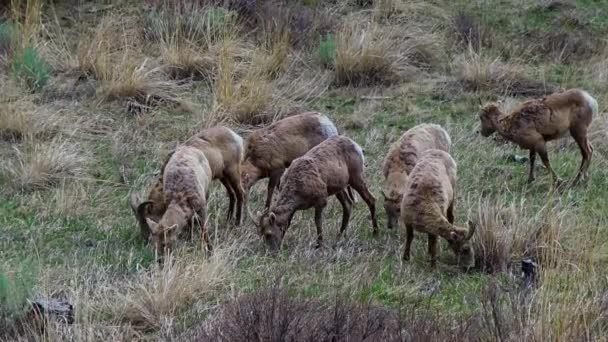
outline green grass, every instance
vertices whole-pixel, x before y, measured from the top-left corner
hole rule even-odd
[[[26,84],[31,90],[38,90],[46,84],[50,77],[51,69],[49,65],[35,48],[30,46],[23,49],[23,51],[16,53],[13,57],[11,63],[11,69],[15,77]]]
[[[225,280],[206,297],[179,314],[167,315],[166,326],[143,332],[121,316],[121,299],[128,298],[143,302],[140,291],[159,273],[151,247],[139,236],[139,229],[127,202],[132,191],[141,191],[164,160],[166,153],[204,124],[214,85],[195,83],[188,94],[206,112],[186,115],[166,103],[133,117],[120,102],[106,104],[85,96],[74,101],[47,102],[41,94],[33,94],[38,110],[56,111],[76,124],[56,133],[76,142],[92,161],[85,176],[29,191],[12,191],[10,179],[0,179],[0,304],[8,291],[17,291],[17,303],[37,292],[66,295],[83,312],[74,328],[80,335],[52,330],[62,339],[125,340],[137,335],[151,340],[167,338],[179,339],[179,334],[216,315],[221,305],[242,294],[262,291],[278,283],[293,296],[330,301],[340,295],[359,303],[385,306],[393,309],[416,304],[440,312],[447,318],[478,315],[483,309],[481,296],[494,281],[509,290],[519,286],[516,264],[513,274],[490,275],[477,271],[464,273],[455,267],[452,253],[442,241],[438,270],[429,269],[426,236],[416,233],[410,262],[401,262],[402,232],[387,230],[380,192],[382,161],[389,147],[404,131],[419,123],[434,122],[448,129],[454,143],[452,154],[458,163],[456,222],[463,225],[468,218],[477,218],[480,202],[516,216],[532,231],[542,222],[559,216],[564,230],[560,242],[565,262],[554,281],[536,293],[555,313],[541,315],[541,304],[529,312],[562,337],[557,323],[572,318],[559,306],[595,298],[602,289],[603,271],[608,261],[608,213],[604,204],[608,188],[607,158],[596,152],[591,167],[591,181],[558,194],[550,193],[551,179],[538,160],[535,184],[526,185],[528,164],[510,161],[513,155],[528,157],[528,153],[512,145],[503,145],[479,135],[478,100],[500,98],[500,94],[467,92],[450,78],[449,59],[464,52],[451,44],[441,65],[431,72],[417,70],[392,86],[333,87],[297,104],[299,109],[319,111],[328,115],[343,133],[357,141],[365,150],[367,183],[374,194],[381,231],[379,238],[372,238],[367,208],[361,200],[355,206],[345,240],[335,241],[342,213],[338,202],[331,198],[324,215],[325,248],[314,249],[315,231],[312,210],[297,213],[285,237],[284,248],[276,257],[266,255],[263,243],[248,218],[243,226],[231,229],[224,223],[226,208],[225,191],[219,182],[212,182],[208,207],[208,226],[219,255],[226,251],[230,262]],[[511,1],[496,1],[490,6],[462,2],[457,3],[432,2],[451,15],[464,6],[496,32],[497,43],[506,43],[525,30],[550,30],[560,12],[548,12],[539,6],[514,6]],[[530,68],[532,76],[553,84],[590,87],[604,110],[603,86],[584,71],[585,62],[568,64],[520,57],[511,60]],[[331,81],[336,46],[332,34],[320,39],[317,48],[291,51],[284,83],[291,85],[302,75],[320,75]],[[55,77],[38,52],[32,48],[11,69],[23,82],[17,92],[39,88]],[[576,145],[551,142],[549,156],[556,172],[565,179],[575,176],[581,157]],[[603,1],[577,1],[577,13],[598,34],[607,28]],[[181,243],[176,255],[187,260],[204,260],[197,237],[193,241]],[[238,48],[236,78],[248,67],[249,36],[244,34]],[[207,11],[204,22],[237,23],[236,14],[219,8]],[[263,180],[250,193],[252,212],[261,209],[267,185]],[[381,25],[417,23],[406,9],[383,21]],[[0,160],[8,160],[22,143],[0,141]],[[155,61],[157,42],[147,42],[138,53]],[[16,284],[12,274],[24,274],[26,282]],[[599,138],[595,138],[596,151],[607,144]],[[415,13],[423,18],[435,18],[423,11]],[[310,5],[325,6],[322,2],[304,1]],[[499,56],[500,45],[489,52]],[[588,252],[589,259],[573,255]],[[233,127],[245,132],[252,127]],[[508,211],[512,204],[517,209],[513,214]],[[87,335],[87,328],[100,336]],[[8,312],[19,313],[14,305]]]

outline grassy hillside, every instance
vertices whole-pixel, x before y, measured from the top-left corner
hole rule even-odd
[[[608,209],[608,123],[605,104],[608,100],[608,2],[601,0],[553,1],[495,0],[487,1],[412,0],[184,1],[169,6],[162,1],[11,1],[0,17],[0,340],[226,340],[358,340],[367,333],[372,340],[441,340],[456,339],[539,341],[604,340],[608,338]],[[329,115],[341,131],[365,148],[368,185],[376,198],[382,233],[374,239],[365,203],[356,203],[345,239],[335,241],[342,210],[333,198],[325,212],[325,247],[316,250],[312,212],[298,212],[277,257],[268,255],[251,219],[236,229],[225,223],[226,195],[219,182],[211,187],[208,224],[216,251],[206,258],[197,239],[181,243],[173,258],[158,266],[128,206],[130,192],[146,190],[170,150],[198,130],[222,123],[243,135],[276,119],[305,110],[316,110]],[[475,269],[465,273],[456,267],[452,253],[442,241],[438,269],[429,269],[425,235],[416,235],[411,262],[401,262],[402,231],[386,229],[381,193],[381,163],[389,147],[405,130],[423,121],[441,124],[452,135],[454,157],[458,164],[456,223],[477,222]],[[549,174],[540,166],[534,184],[527,185],[527,152],[496,138],[482,138],[479,133],[478,103],[499,100],[506,110],[522,100],[573,87],[584,88],[598,100],[601,110],[589,128],[594,151],[588,182],[553,192]],[[67,300],[76,308],[76,321],[70,326],[52,320],[42,332],[26,318],[27,301],[37,295]],[[556,173],[568,180],[578,171],[581,153],[569,136],[551,143],[549,156]],[[521,260],[527,256],[539,264],[537,283],[530,289],[522,289]],[[265,180],[251,190],[249,208],[262,209],[266,188]]]

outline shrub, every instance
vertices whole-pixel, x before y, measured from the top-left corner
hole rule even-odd
[[[15,327],[14,325],[17,319],[21,317],[25,312],[27,301],[32,297],[33,289],[36,284],[36,271],[27,263],[17,272],[10,274],[0,271],[0,340],[2,337],[3,333],[7,333]]]
[[[25,48],[20,52],[14,55],[12,59],[11,66],[12,72],[18,79],[26,84],[31,90],[37,90],[43,87],[47,82],[50,76],[50,67],[48,64],[38,52],[35,48],[30,46]]]
[[[320,40],[319,45],[317,49],[317,55],[320,61],[324,66],[329,67],[333,66],[335,61],[336,55],[336,44],[334,36],[330,34]]]
[[[435,311],[411,305],[400,308],[400,312],[377,306],[356,304],[338,296],[330,301],[305,300],[290,296],[285,291],[276,288],[242,296],[234,301],[224,306],[218,318],[195,332],[191,340],[220,341],[269,341],[387,341],[403,340],[422,341],[460,339],[467,340],[467,336],[473,337],[464,320],[449,324]]]
[[[15,48],[17,44],[18,36],[18,29],[16,25],[9,21],[4,22],[0,23],[0,57],[8,55]]]

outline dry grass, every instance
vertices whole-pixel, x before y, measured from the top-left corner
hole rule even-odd
[[[517,204],[494,203],[486,201],[478,204],[478,227],[474,241],[474,245],[476,253],[476,266],[484,271],[491,273],[506,272],[513,268],[519,267],[519,262],[526,257],[532,258],[546,267],[556,267],[556,260],[575,262],[577,255],[563,244],[569,231],[564,221],[569,211],[556,208],[551,208],[549,204],[531,217],[529,211],[528,204],[524,201]],[[585,231],[579,231],[580,234],[589,234]]]
[[[24,97],[15,101],[3,103],[0,109],[0,140],[10,141],[14,142],[22,139],[27,136],[38,137],[46,133],[51,134],[54,130],[58,129],[61,121],[58,115],[51,112],[44,108],[37,107],[30,98]]]
[[[14,154],[12,159],[7,161],[2,167],[1,173],[3,178],[14,188],[18,190],[27,190],[46,187],[54,185],[66,180],[81,177],[86,173],[87,158],[82,153],[78,145],[71,141],[57,138],[50,142],[40,142],[32,139],[28,139],[19,147],[14,145]]]
[[[542,95],[553,92],[555,88],[553,86],[542,81],[531,80],[526,74],[526,69],[520,65],[503,62],[500,58],[491,56],[483,51],[476,52],[470,45],[468,52],[458,57],[452,62],[451,67],[453,73],[458,79],[461,84],[469,91],[480,91],[497,93],[502,95],[523,96],[535,96]]]
[[[229,250],[220,250],[215,251],[213,256],[207,260],[202,260],[199,255],[196,259],[188,258],[166,258],[163,266],[142,272],[130,282],[125,293],[119,295],[118,300],[122,319],[134,326],[144,330],[160,330],[164,325],[173,323],[175,316],[190,308],[192,304],[210,298],[220,285],[225,283],[232,270],[233,264]]]
[[[382,31],[376,24],[370,23],[363,25],[353,20],[344,24],[336,36],[336,47],[334,67],[335,71],[335,85],[352,85],[359,86],[379,84],[390,84],[398,81],[403,71],[409,66],[407,55],[408,51],[397,50],[393,39],[395,32]]]

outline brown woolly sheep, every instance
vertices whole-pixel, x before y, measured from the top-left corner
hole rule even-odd
[[[541,98],[527,101],[521,104],[509,114],[502,113],[496,104],[488,104],[482,107],[480,115],[482,136],[487,137],[496,131],[506,139],[515,143],[524,149],[529,150],[530,162],[528,184],[534,180],[534,167],[536,154],[538,153],[543,163],[551,175],[555,185],[559,185],[561,181],[550,165],[546,147],[546,142],[562,137],[568,130],[577,143],[582,155],[582,159],[579,171],[574,181],[575,184],[582,178],[588,178],[588,170],[592,155],[593,149],[587,137],[588,128],[593,118],[598,112],[598,102],[585,91],[578,89],[571,89]]]
[[[293,160],[303,155],[315,146],[330,137],[338,135],[337,128],[327,116],[314,112],[307,112],[285,118],[265,127],[252,132],[247,139],[245,156],[241,174],[242,184],[247,194],[250,189],[258,180],[269,177],[267,198],[265,204],[266,209],[270,206],[274,189],[280,182],[281,176]]]
[[[283,177],[278,196],[264,215],[256,222],[269,249],[274,252],[280,249],[284,235],[287,230],[296,211],[315,207],[315,223],[317,231],[317,246],[322,245],[322,212],[326,205],[328,196],[336,195],[344,210],[338,240],[347,228],[350,217],[352,203],[348,200],[347,187],[349,186],[356,190],[366,203],[370,211],[374,235],[377,235],[378,228],[375,210],[375,199],[369,191],[363,177],[364,167],[364,158],[362,148],[347,136],[333,136],[313,148],[303,156],[294,160]]]
[[[401,221],[406,231],[406,239],[403,252],[403,260],[409,260],[411,243],[414,236],[414,230],[428,234],[428,252],[430,256],[431,267],[436,267],[437,242],[437,236],[441,236],[448,241],[450,247],[456,255],[461,266],[468,267],[472,266],[474,262],[474,251],[469,242],[475,231],[475,227],[471,223],[469,229],[459,227],[454,225],[454,206],[457,166],[453,158],[445,151],[433,149],[424,152],[409,175],[406,185],[401,206]]]
[[[383,175],[385,179],[382,192],[384,199],[384,206],[387,216],[387,228],[392,229],[397,223],[400,213],[401,201],[403,196],[405,183],[407,182],[408,176],[416,164],[417,160],[424,151],[431,149],[437,149],[450,153],[451,140],[449,135],[441,126],[434,124],[420,124],[406,131],[399,140],[392,144],[383,162]]]
[[[227,190],[229,200],[228,219],[232,218],[235,212],[234,208],[236,203],[236,223],[241,224],[244,193],[240,181],[240,165],[243,153],[242,138],[226,127],[214,127],[203,131],[189,139],[172,153],[162,171],[162,175],[150,192],[148,201],[138,204],[132,199],[132,206],[141,224],[142,216],[159,250],[172,246],[179,232],[196,216],[204,221],[199,223],[204,231],[204,224],[207,194],[209,189],[208,184],[215,179],[219,179]],[[161,215],[160,221],[154,218],[165,207]]]

